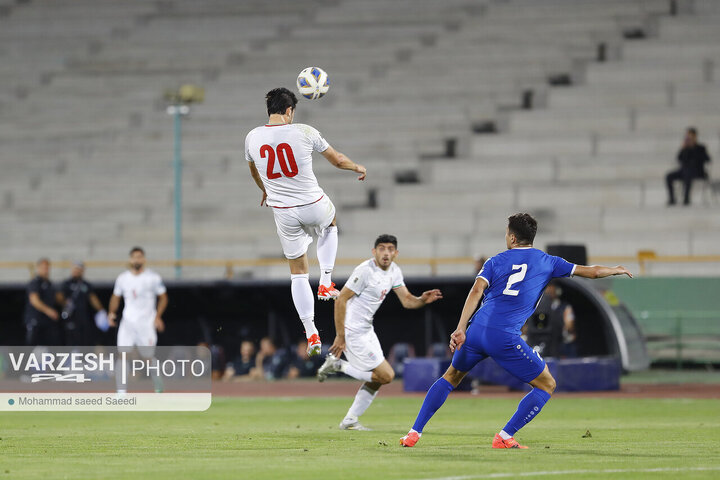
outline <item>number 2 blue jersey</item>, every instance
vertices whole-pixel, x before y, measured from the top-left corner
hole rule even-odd
[[[522,327],[526,321],[533,313],[546,286],[552,278],[571,276],[574,272],[576,266],[559,257],[552,256],[540,250],[528,246],[507,250],[488,259],[478,275],[488,283],[480,309],[473,315],[471,322],[519,335]]]

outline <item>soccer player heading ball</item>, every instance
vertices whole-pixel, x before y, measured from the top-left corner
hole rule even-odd
[[[317,255],[321,271],[320,284],[317,295],[320,300],[334,300],[339,294],[331,280],[338,245],[337,230],[334,205],[318,184],[312,168],[312,151],[320,152],[334,167],[359,173],[359,180],[365,180],[366,169],[331,147],[316,129],[307,125],[292,123],[298,98],[287,88],[276,88],[267,93],[266,100],[269,119],[266,125],[255,128],[247,136],[245,142],[245,155],[252,177],[263,193],[260,205],[266,204],[273,209],[278,234],[284,254],[288,260],[291,273],[291,291],[294,305],[303,324],[308,342],[308,355],[315,355],[321,352],[321,343],[314,321],[314,300],[309,281],[309,270],[306,252],[312,240],[311,233],[317,235]]]
[[[451,366],[429,389],[412,429],[399,441],[402,446],[413,447],[418,441],[424,427],[433,415],[443,404],[449,394],[475,365],[490,356],[511,374],[534,387],[521,401],[516,412],[492,442],[492,448],[524,448],[513,438],[516,432],[538,415],[554,391],[556,384],[544,361],[520,336],[520,329],[533,312],[548,282],[553,278],[575,275],[588,278],[602,278],[614,275],[627,275],[632,278],[632,274],[623,267],[589,266],[574,265],[561,258],[549,255],[532,247],[537,228],[537,221],[527,213],[519,213],[509,217],[506,233],[507,250],[487,260],[477,277],[464,305],[458,326],[451,336],[450,347],[454,353]],[[480,308],[475,310],[484,293],[484,299]]]

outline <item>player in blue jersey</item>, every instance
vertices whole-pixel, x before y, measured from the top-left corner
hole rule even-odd
[[[537,221],[530,214],[520,213],[509,217],[506,233],[507,250],[487,260],[477,278],[466,300],[457,329],[451,334],[450,347],[454,353],[451,366],[429,389],[412,429],[400,441],[402,446],[413,447],[419,439],[426,424],[468,372],[481,360],[491,357],[500,365],[519,379],[530,384],[533,388],[520,402],[517,410],[503,429],[494,437],[492,448],[524,448],[513,438],[516,432],[536,416],[554,392],[556,384],[543,359],[520,337],[521,327],[534,311],[547,284],[552,278],[574,276],[600,278],[616,275],[632,275],[625,267],[588,266],[574,265],[561,258],[549,255],[532,247],[537,228]],[[483,294],[484,298],[480,308],[474,312]]]

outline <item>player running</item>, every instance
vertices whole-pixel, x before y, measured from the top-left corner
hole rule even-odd
[[[492,441],[492,448],[525,448],[513,438],[516,432],[538,415],[554,391],[556,384],[544,361],[520,336],[520,329],[534,311],[545,287],[552,278],[573,276],[599,278],[625,274],[632,278],[632,274],[623,267],[589,266],[574,265],[561,258],[549,255],[532,247],[537,228],[537,221],[527,213],[519,213],[509,217],[506,233],[507,250],[487,260],[477,278],[466,300],[457,329],[451,334],[450,347],[454,353],[451,366],[429,389],[412,429],[399,441],[402,446],[413,447],[418,441],[424,427],[433,415],[444,403],[448,395],[477,363],[491,356],[496,362],[516,377],[534,387],[520,402],[516,412]],[[485,297],[479,310],[474,311],[484,293]]]
[[[314,302],[309,280],[309,270],[306,252],[312,240],[311,233],[317,235],[317,253],[321,274],[317,296],[321,300],[335,299],[340,293],[331,281],[338,245],[337,230],[334,205],[318,184],[312,168],[312,151],[320,152],[334,167],[359,173],[359,180],[365,180],[367,170],[330,146],[317,130],[308,125],[292,123],[298,98],[286,88],[276,88],[267,93],[266,100],[269,119],[267,124],[253,129],[247,136],[245,142],[245,155],[252,177],[263,193],[261,203],[272,207],[278,234],[284,254],[288,260],[291,274],[291,292],[294,305],[303,324],[308,342],[307,353],[312,356],[321,353],[321,342],[314,321]]]
[[[385,359],[378,339],[373,327],[373,316],[391,289],[395,292],[405,309],[418,309],[443,297],[440,291],[436,289],[423,292],[421,296],[417,297],[410,293],[404,283],[402,272],[394,262],[398,254],[396,237],[391,235],[380,235],[376,240],[372,253],[374,258],[368,260],[356,267],[335,303],[335,316],[336,338],[324,363],[318,371],[317,377],[320,382],[324,381],[330,373],[340,372],[364,382],[355,397],[354,401],[340,425],[340,429],[353,430],[369,430],[359,423],[358,419],[371,404],[381,386],[392,381],[395,374],[390,364]],[[339,359],[344,351],[347,361]]]
[[[109,304],[108,322],[111,327],[117,326],[117,314],[121,297],[124,302],[122,317],[117,335],[117,347],[137,347],[141,356],[150,359],[154,357],[154,348],[157,343],[157,332],[163,332],[165,328],[162,316],[168,304],[168,296],[161,277],[155,272],[145,268],[146,260],[144,250],[139,247],[133,247],[130,252],[130,269],[122,273],[117,277]],[[152,379],[158,392],[162,390],[161,379],[155,374]],[[118,393],[126,393],[126,386],[121,384],[118,379]]]

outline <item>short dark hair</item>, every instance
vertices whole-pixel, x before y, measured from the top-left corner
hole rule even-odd
[[[529,213],[518,213],[508,217],[508,228],[510,232],[515,235],[518,242],[522,244],[532,244],[534,240],[537,230],[537,222]]]
[[[380,234],[376,239],[374,244],[374,248],[376,248],[379,244],[384,243],[392,243],[397,250],[397,239],[394,235],[386,234]]]
[[[687,133],[690,133],[697,137],[697,129],[694,127],[688,127],[687,129]]]
[[[145,255],[145,252],[143,248],[138,246],[134,246],[130,251],[128,256],[132,256],[133,253],[138,252],[143,253],[141,254]]]
[[[277,114],[284,114],[289,106],[294,110],[297,103],[297,98],[294,93],[286,88],[280,87],[281,88],[276,88],[270,91],[265,95],[268,115]]]

